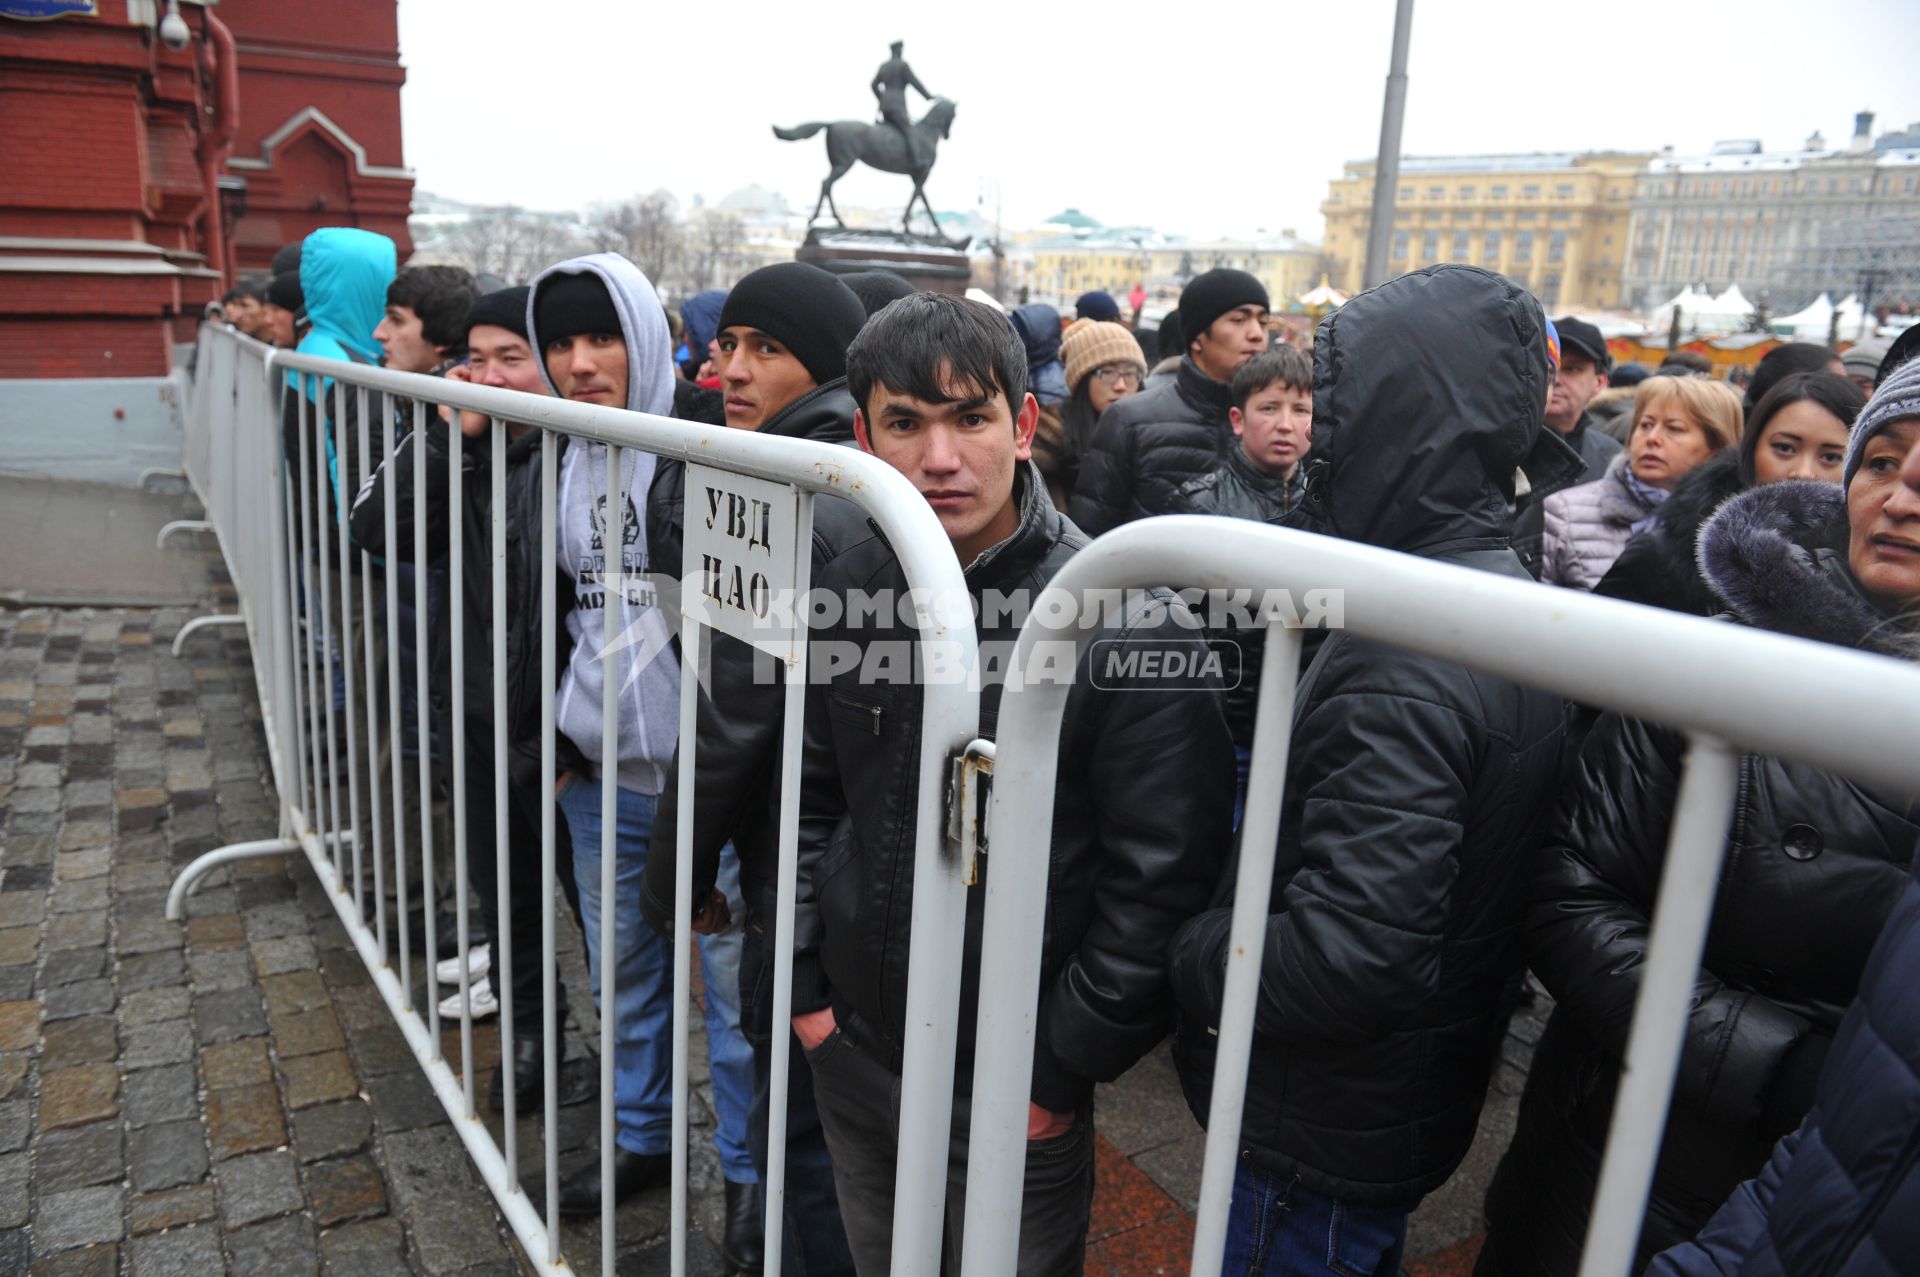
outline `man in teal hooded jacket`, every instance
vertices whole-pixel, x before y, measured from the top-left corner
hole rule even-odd
[[[314,231],[303,242],[299,268],[308,328],[295,349],[302,355],[366,364],[379,364],[380,346],[373,334],[384,317],[386,289],[396,275],[397,251],[392,239],[369,231],[344,227],[329,227]],[[330,512],[336,523],[343,518],[369,467],[360,458],[358,391],[337,385],[333,378],[289,371],[288,384],[318,408],[307,420],[325,427],[323,438],[316,443],[311,424],[304,434],[299,427],[299,403],[294,397],[287,398],[283,426],[290,473],[298,481],[319,448],[325,457]],[[378,440],[368,441],[378,456]]]

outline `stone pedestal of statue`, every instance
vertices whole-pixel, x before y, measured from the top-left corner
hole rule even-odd
[[[884,268],[902,276],[917,290],[962,295],[970,283],[970,262],[965,250],[968,241],[956,243],[930,236],[910,235],[894,230],[829,228],[813,228],[795,258],[839,275]]]

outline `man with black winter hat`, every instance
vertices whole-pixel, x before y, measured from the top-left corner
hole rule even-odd
[[[773,928],[777,858],[779,746],[785,685],[759,674],[752,647],[715,632],[696,726],[699,777],[694,802],[692,926],[703,934],[729,925],[728,908],[714,888],[724,846],[731,840],[739,859],[745,931],[739,978],[742,1030],[754,1051],[755,1090],[748,1125],[749,1148],[763,1181],[766,1175],[771,1091]],[[718,324],[728,425],[767,434],[850,445],[856,406],[845,384],[846,349],[865,323],[866,311],[841,279],[810,265],[784,262],[749,273],[728,295]],[[853,1272],[809,1071],[798,1047],[789,1050],[782,1270],[823,1277]],[[641,898],[642,913],[665,936],[674,933],[679,768],[676,754],[654,821],[659,844],[649,850]],[[666,462],[651,489],[649,521],[657,571],[680,576],[685,473],[679,462]],[[812,534],[815,563],[828,560],[853,538],[869,535],[864,515],[849,503],[817,500]]]
[[[840,282],[859,298],[869,318],[894,300],[910,295],[917,290],[905,278],[888,269],[877,268],[839,276]]]
[[[722,358],[721,378],[727,426],[755,431],[801,394],[845,375],[845,350],[865,322],[868,313],[857,297],[829,272],[803,262],[787,262],[764,267],[747,275],[729,292],[720,312],[717,339]]]
[[[1243,271],[1221,268],[1195,276],[1182,293],[1177,314],[1186,350],[1174,379],[1116,402],[1096,425],[1069,511],[1072,520],[1092,537],[1132,520],[1176,510],[1178,488],[1214,468],[1224,447],[1234,444],[1227,417],[1232,404],[1230,383],[1236,369],[1268,346],[1269,294],[1257,278]]]

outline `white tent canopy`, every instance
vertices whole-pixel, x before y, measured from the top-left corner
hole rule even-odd
[[[1720,295],[1712,299],[1711,308],[1716,313],[1745,318],[1753,314],[1756,308],[1744,295],[1736,283],[1731,285]]]
[[[1823,292],[1816,300],[1800,311],[1773,320],[1769,327],[1775,335],[1794,340],[1825,341],[1829,333],[1835,308],[1829,294]]]

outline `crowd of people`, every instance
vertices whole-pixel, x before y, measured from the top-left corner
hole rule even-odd
[[[1141,334],[1103,292],[1059,311],[925,293],[882,271],[840,277],[798,262],[766,267],[669,311],[639,268],[613,253],[561,261],[518,288],[447,267],[396,268],[391,241],[330,228],[283,252],[271,280],[230,295],[228,321],[263,340],[350,362],[868,451],[926,497],[977,600],[1045,586],[1093,535],[1168,512],[1253,520],[1913,662],[1920,649],[1920,361],[1904,339],[1869,369],[1820,347],[1783,345],[1762,360],[1743,397],[1682,351],[1657,371],[1614,366],[1599,330],[1571,315],[1553,320],[1514,282],[1471,266],[1431,266],[1358,296],[1322,321],[1309,350],[1271,342],[1269,295],[1251,274],[1218,268],[1191,279],[1147,358]],[[902,1088],[922,691],[915,669],[832,661],[806,690],[795,929],[775,934],[782,690],[742,641],[715,634],[698,708],[695,786],[679,788],[679,665],[653,581],[681,576],[688,477],[680,462],[594,442],[510,424],[505,448],[509,918],[497,918],[493,857],[468,856],[480,916],[442,971],[512,989],[516,1091],[539,1095],[540,704],[551,691],[559,755],[564,874],[598,991],[602,911],[613,910],[616,1140],[612,1183],[590,1165],[562,1182],[559,1209],[580,1215],[667,1179],[671,938],[684,925],[698,936],[729,1264],[758,1269],[768,1142],[787,1146],[783,1271],[887,1273]],[[1481,1274],[1570,1277],[1578,1268],[1686,750],[1677,733],[1338,631],[1313,635],[1297,693],[1224,1271],[1397,1277],[1412,1210],[1456,1171],[1472,1142],[1505,1022],[1529,968],[1555,999],[1488,1207]],[[1747,755],[1639,1255],[1647,1271],[1673,1276],[1915,1272],[1920,1261],[1920,882],[1911,882],[1920,805],[1799,764]],[[1063,718],[1020,1238],[1021,1274],[1081,1272],[1094,1187],[1093,1094],[1169,1036],[1192,1114],[1207,1121],[1263,629],[1199,623],[1176,594],[1158,589],[1100,620],[1103,636],[1234,654],[1235,686],[1075,676]],[[287,393],[288,474],[343,498],[314,512],[427,594],[433,722],[408,728],[445,783],[476,848],[496,837],[490,533],[494,447],[486,418],[406,402],[358,450],[355,400],[308,376]],[[851,502],[817,499],[810,575],[817,591],[906,591],[896,551]],[[961,1248],[982,892],[969,893],[947,1215],[946,1269]],[[899,616],[850,608],[809,638],[861,651],[914,637]],[[541,582],[550,554],[560,583],[559,683],[541,686]],[[769,1132],[772,1042],[793,1033],[785,1131]],[[693,915],[676,912],[675,829],[691,803]],[[794,952],[791,1024],[772,1023],[774,955]],[[981,648],[1011,644],[1018,619],[981,607]],[[544,465],[557,465],[558,541],[543,543]],[[448,646],[464,649],[464,722],[454,722]],[[483,937],[514,934],[513,971],[493,971]],[[605,820],[613,820],[615,898],[601,897]],[[621,631],[663,641],[602,648],[608,608]],[[983,681],[979,722],[991,736],[1002,688]],[[457,521],[470,550],[453,578],[447,531]],[[385,618],[394,642],[412,642],[412,617]],[[459,466],[463,509],[449,509],[447,470]],[[416,508],[416,454],[432,468]]]

